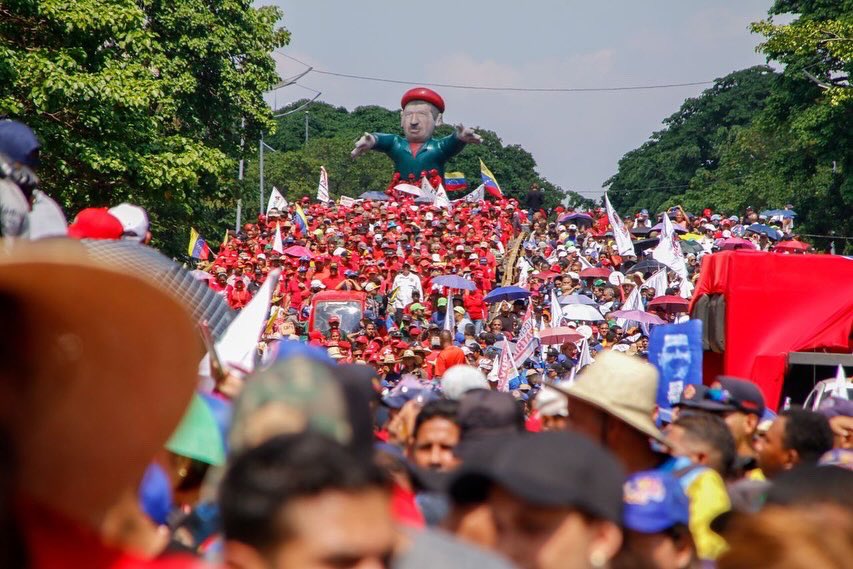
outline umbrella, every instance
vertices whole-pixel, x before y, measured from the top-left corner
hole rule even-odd
[[[746,249],[755,250],[756,248],[755,244],[751,241],[746,239],[736,237],[732,237],[727,239],[723,241],[720,247],[721,250],[729,250]]]
[[[634,235],[639,235],[641,236],[646,235],[652,231],[651,227],[639,226],[631,229],[630,228],[630,233]]]
[[[766,210],[759,213],[760,216],[772,217],[791,218],[797,217],[797,213],[792,210],[780,210]]]
[[[283,254],[288,255],[294,257],[301,257],[306,256],[310,258],[314,256],[309,249],[303,246],[294,245],[288,248],[283,251]]]
[[[593,321],[600,321],[604,319],[599,311],[596,307],[584,304],[571,304],[562,309],[562,317],[570,320]]]
[[[666,322],[656,315],[639,310],[619,310],[611,313],[611,315],[619,318],[623,318],[627,320],[647,324],[656,325],[665,324]]]
[[[797,240],[789,240],[780,242],[774,246],[774,251],[802,252],[804,252],[812,247],[811,245]]]
[[[521,287],[513,286],[506,286],[497,288],[488,293],[484,298],[484,302],[489,303],[494,303],[504,301],[511,301],[526,298],[530,296],[531,292]]]
[[[640,256],[642,252],[657,246],[659,243],[659,238],[650,238],[648,239],[644,239],[633,242],[633,245],[636,253]]]
[[[549,280],[562,275],[551,271],[542,271],[535,274],[531,274],[531,277],[537,278],[541,280]]]
[[[575,294],[569,294],[558,298],[558,302],[562,305],[579,304],[587,305],[592,306],[597,306],[596,301],[585,295]]]
[[[477,286],[473,281],[464,278],[457,275],[442,275],[444,276],[439,276],[432,279],[432,284],[437,284],[437,285],[454,289],[471,290],[471,291],[476,290]]]
[[[577,212],[575,213],[571,213],[561,216],[558,221],[559,223],[572,222],[576,224],[583,224],[587,223],[591,225],[593,221],[592,217],[585,213],[581,213]]]
[[[644,274],[644,275],[653,273],[666,266],[656,260],[652,259],[646,259],[642,261],[631,267],[630,272],[640,272]]]
[[[654,299],[648,303],[648,308],[656,308],[665,312],[677,313],[686,311],[689,305],[688,300],[675,295],[664,295]]]
[[[594,267],[582,270],[579,274],[580,278],[607,278],[612,271],[609,269],[601,267]]]
[[[781,233],[775,229],[766,225],[758,223],[754,223],[745,228],[745,230],[754,233],[767,236],[770,240],[778,241],[781,237]]]
[[[165,446],[167,450],[175,454],[193,459],[210,465],[219,466],[225,464],[225,452],[222,435],[219,426],[211,408],[204,401],[199,394],[195,394],[181,422]]]
[[[692,253],[697,255],[704,250],[701,244],[694,240],[680,240],[679,244],[683,253],[685,254]]]
[[[688,233],[687,229],[684,228],[677,224],[673,224],[673,227],[676,233]],[[663,230],[663,223],[659,223],[650,229],[653,231],[657,231],[659,232]]]
[[[359,196],[359,200],[360,199],[375,201],[389,201],[390,197],[383,192],[377,191],[369,191],[363,193]]]
[[[566,342],[577,342],[582,340],[583,336],[577,332],[575,328],[567,327],[559,327],[542,330],[540,333],[540,343],[543,345],[557,345]]]
[[[237,314],[230,308],[224,298],[212,290],[205,281],[199,280],[186,270],[156,250],[133,241],[125,240],[120,241],[83,239],[81,242],[93,258],[118,266],[133,274],[147,274],[164,289],[171,293],[189,309],[193,318],[197,322],[207,321],[212,335],[218,341]]]

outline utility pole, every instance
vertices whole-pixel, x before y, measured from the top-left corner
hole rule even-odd
[[[264,214],[264,150],[263,133],[261,136],[259,143],[259,189],[260,201],[259,214]]]
[[[307,144],[309,135],[308,129],[309,111],[305,111],[305,122],[305,144]]]

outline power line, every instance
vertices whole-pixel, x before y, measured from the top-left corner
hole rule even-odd
[[[520,87],[498,86],[470,85],[451,83],[437,83],[394,79],[323,70],[314,68],[310,72],[326,75],[357,80],[406,85],[419,85],[431,87],[468,90],[499,92],[567,93],[586,92],[614,92],[651,90],[686,87],[706,85],[711,85],[715,81],[705,81],[644,85],[605,87]],[[279,54],[300,64],[310,67],[307,63],[277,50]]]

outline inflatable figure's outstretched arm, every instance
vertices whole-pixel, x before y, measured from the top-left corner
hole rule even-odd
[[[356,142],[355,147],[351,153],[351,158],[356,158],[362,155],[374,147],[376,143],[376,138],[372,134],[365,132],[361,138]]]

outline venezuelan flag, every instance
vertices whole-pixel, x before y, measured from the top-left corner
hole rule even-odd
[[[304,235],[308,233],[308,225],[307,218],[304,213],[300,205],[297,204],[294,209],[293,220],[294,224],[298,230],[300,235]]]
[[[444,185],[447,191],[459,191],[468,188],[464,173],[460,172],[447,172],[444,177]]]
[[[206,242],[196,230],[191,227],[190,239],[188,249],[188,254],[191,258],[207,260],[210,255],[210,249]]]
[[[503,195],[495,177],[482,160],[480,160],[481,172],[481,176],[484,187],[487,192],[494,197],[502,199]]]

